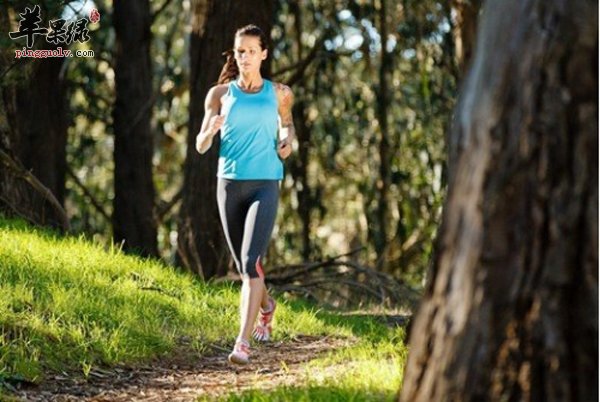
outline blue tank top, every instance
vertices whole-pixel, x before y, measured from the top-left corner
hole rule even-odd
[[[236,81],[229,82],[228,91],[224,97],[220,113],[226,116],[221,131],[221,138],[217,176],[222,178],[244,180],[279,180],[283,178],[283,165],[277,154],[278,104],[274,87],[271,81],[263,79],[264,85],[258,93],[247,93],[241,90]]]

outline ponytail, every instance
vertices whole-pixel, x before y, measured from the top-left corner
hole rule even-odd
[[[227,58],[225,63],[220,74],[217,84],[225,84],[230,82],[234,80],[239,74],[239,70],[235,60],[233,50],[228,50],[221,54],[227,57]]]

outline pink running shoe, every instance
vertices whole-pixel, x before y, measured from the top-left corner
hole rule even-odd
[[[272,329],[272,322],[276,306],[276,302],[273,298],[269,297],[270,308],[265,312],[262,307],[259,313],[258,322],[254,330],[252,335],[254,339],[260,342],[265,342],[269,340],[271,335]]]
[[[228,361],[233,364],[245,365],[249,363],[250,347],[248,341],[242,340],[237,340],[234,347],[233,351],[228,355]]]

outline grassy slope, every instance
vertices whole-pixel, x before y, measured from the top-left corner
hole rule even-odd
[[[233,341],[237,327],[238,291],[235,287],[202,283],[190,275],[176,271],[157,262],[124,255],[117,249],[106,250],[81,238],[63,238],[50,232],[33,229],[22,222],[0,218],[0,352],[0,378],[21,377],[31,381],[42,381],[45,372],[69,371],[86,375],[93,366],[120,363],[135,363],[171,353],[187,338],[186,347],[203,354],[208,343],[228,345]],[[357,345],[311,363],[297,389],[280,388],[273,391],[270,399],[301,398],[330,400],[340,393],[342,400],[372,396],[391,398],[399,386],[400,372],[406,349],[403,344],[403,330],[389,329],[369,319],[350,318],[319,310],[300,301],[289,300],[281,302],[278,310],[276,339],[284,339],[298,334],[352,336],[359,340]],[[251,392],[240,396],[233,395],[227,399],[262,400],[260,394]],[[347,369],[340,373],[326,369],[337,366],[342,361]]]

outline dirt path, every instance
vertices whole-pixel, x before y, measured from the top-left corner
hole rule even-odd
[[[302,336],[291,341],[271,343],[267,346],[257,347],[253,353],[253,363],[244,367],[233,367],[225,360],[229,350],[214,346],[214,356],[193,358],[182,356],[166,361],[161,361],[142,367],[133,368],[119,367],[108,370],[93,370],[87,380],[74,380],[66,377],[54,376],[47,379],[43,384],[18,391],[16,395],[26,401],[104,401],[167,401],[171,402],[194,401],[201,396],[215,396],[254,388],[265,391],[281,385],[290,385],[298,383],[304,376],[303,363],[311,360],[335,348],[348,346],[353,342],[347,339]]]

